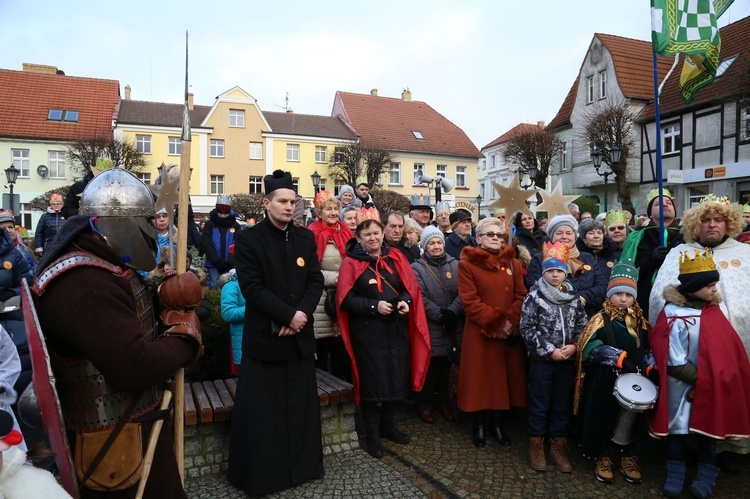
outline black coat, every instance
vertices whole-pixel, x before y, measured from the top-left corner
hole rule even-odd
[[[580,252],[592,255],[598,266],[600,271],[605,277],[608,283],[614,264],[618,262],[620,257],[621,251],[609,237],[604,237],[602,249],[597,251],[587,246],[581,238],[577,238],[576,245]]]
[[[206,268],[217,268],[221,274],[227,272],[234,266],[233,258],[230,254],[230,247],[235,241],[237,234],[241,231],[241,227],[236,221],[234,214],[224,218],[219,217],[217,212],[214,208],[209,215],[209,219],[205,224],[202,232],[200,245],[201,251],[206,257]]]
[[[540,229],[536,229],[531,231],[522,227],[516,227],[516,233],[515,235],[518,240],[518,244],[524,246],[532,256],[542,251],[542,246],[546,236],[546,233]]]
[[[466,240],[463,239],[453,231],[446,239],[445,244],[445,252],[457,260],[460,260],[461,251],[462,251],[464,247],[477,247],[477,242],[474,236],[469,235]]]

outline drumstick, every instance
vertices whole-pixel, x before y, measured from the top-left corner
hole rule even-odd
[[[138,490],[136,495],[136,499],[142,499],[153,462],[156,444],[163,424],[164,419],[158,419],[152,427],[144,460],[144,466],[139,484]],[[172,397],[172,392],[167,390],[164,393],[160,410],[164,411],[168,408]]]

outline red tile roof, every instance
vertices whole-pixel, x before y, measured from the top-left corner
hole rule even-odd
[[[750,88],[750,16],[720,28],[721,41],[720,62],[736,55],[737,57],[724,73],[707,86],[699,90],[691,103],[686,105],[679,93],[679,78],[684,59],[682,55],[677,67],[664,86],[660,99],[661,113],[662,117],[678,113],[690,108],[700,107],[717,102],[736,99],[742,95],[747,96]],[[639,117],[639,121],[654,119],[654,106],[652,101],[644,110]]]
[[[407,101],[402,99],[351,93],[337,91],[336,98],[343,107],[345,114],[344,119],[348,121],[360,136],[363,143],[369,145],[395,151],[477,158],[484,156],[462,130],[427,104],[420,101]],[[425,139],[417,139],[412,131],[419,131]]]
[[[574,82],[555,117],[549,123],[546,128],[548,130],[554,130],[570,124],[570,117],[575,103],[576,95],[580,79],[580,75],[576,77]]]
[[[98,137],[112,137],[112,121],[119,99],[119,81],[68,76],[57,74],[46,74],[0,69],[0,137],[16,139],[61,140],[77,140]],[[79,112],[78,122],[51,121],[47,119],[50,109],[74,110]]]
[[[524,123],[522,123],[517,125],[488,144],[483,147],[482,150],[507,142],[514,138],[518,133],[531,132],[539,129],[539,125]]]
[[[181,129],[184,104],[176,104],[145,101],[123,100],[122,99],[117,119],[118,124],[176,127]],[[202,123],[212,108],[212,106],[199,105],[195,105],[193,110],[189,111],[191,128],[199,127]]]
[[[268,133],[275,133],[329,138],[347,140],[356,140],[357,136],[355,132],[339,117],[324,116],[282,112],[262,112],[271,127],[272,131]]]

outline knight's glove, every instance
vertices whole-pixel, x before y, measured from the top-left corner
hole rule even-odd
[[[192,309],[198,307],[203,297],[203,291],[197,276],[191,272],[185,272],[181,274],[171,273],[166,274],[163,281],[158,289],[158,294],[161,302],[166,309]]]
[[[163,325],[168,328],[162,335],[167,337],[172,336],[180,337],[184,340],[191,342],[195,346],[196,354],[189,362],[188,365],[193,363],[199,359],[203,353],[203,348],[201,336],[201,326],[200,321],[195,311],[191,310],[184,311],[171,309],[161,311],[160,317]]]

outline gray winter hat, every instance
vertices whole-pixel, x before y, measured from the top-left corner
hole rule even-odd
[[[558,215],[554,217],[548,222],[547,227],[547,233],[551,240],[552,239],[557,229],[561,227],[566,226],[570,227],[576,233],[578,233],[578,223],[573,216],[568,214],[569,215]]]
[[[354,196],[356,197],[354,190],[351,186],[347,185],[344,185],[339,188],[339,193],[337,197],[341,200],[341,196],[345,193],[348,192]]]
[[[421,237],[419,244],[420,248],[424,251],[430,239],[438,238],[445,242],[445,237],[442,231],[438,228],[429,224],[428,226],[423,229]]]

